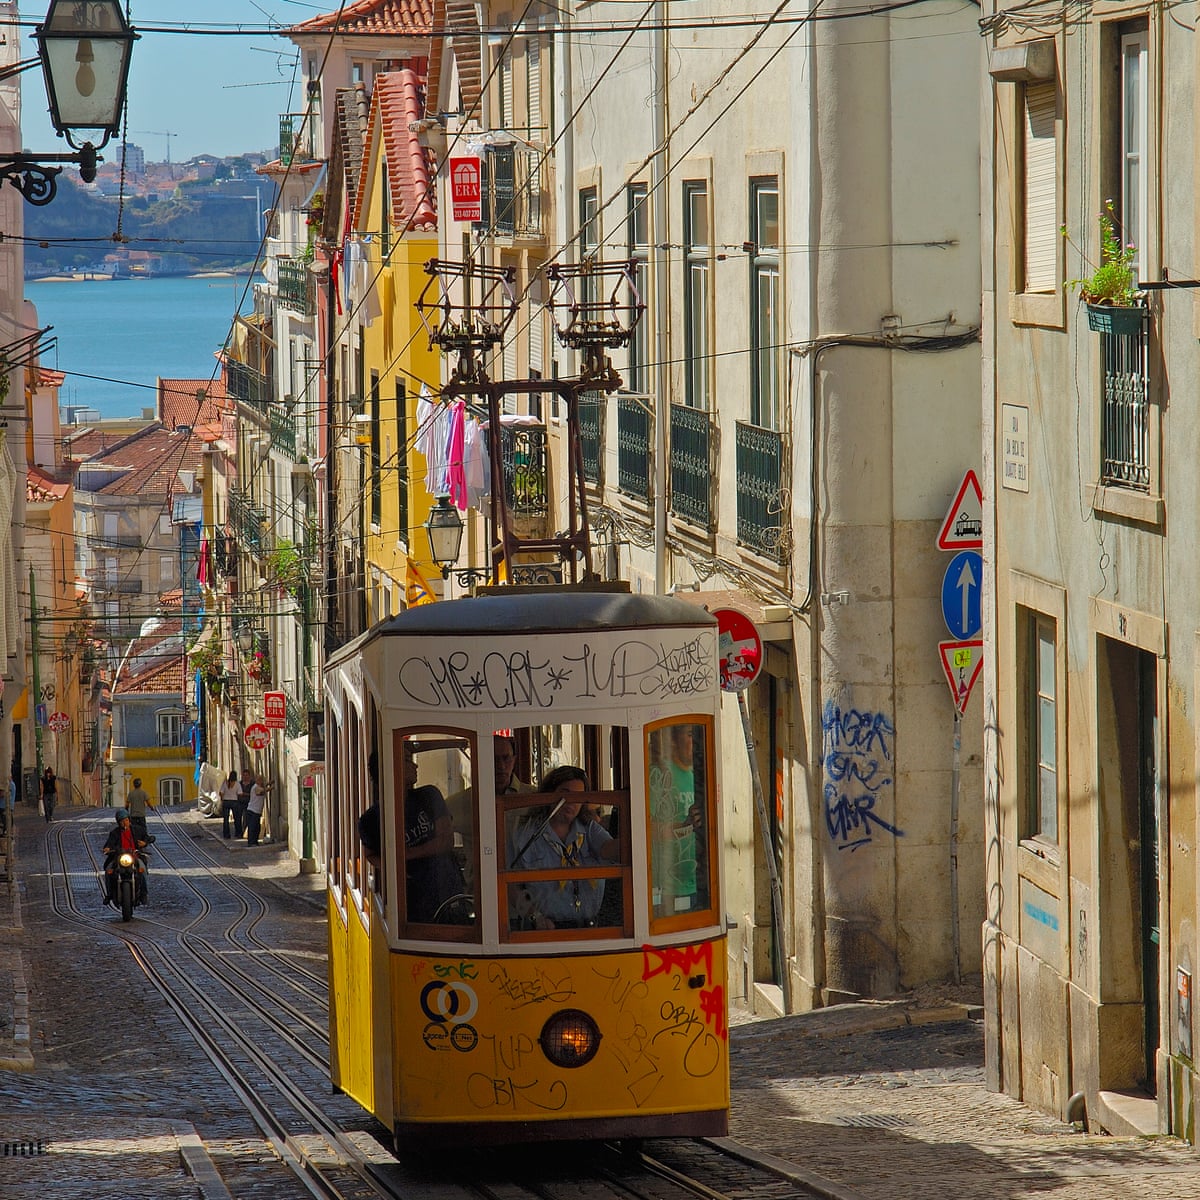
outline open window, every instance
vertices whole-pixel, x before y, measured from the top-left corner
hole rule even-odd
[[[478,861],[473,848],[477,843],[473,792],[468,782],[475,753],[473,734],[443,729],[410,729],[395,732],[393,746],[396,845],[403,848],[403,860],[392,874],[399,878],[402,921],[411,936],[427,935],[446,940],[469,940],[478,936],[478,909],[469,879],[478,879]],[[448,796],[455,798],[471,825],[472,840],[469,856],[462,837],[457,838]]]
[[[598,937],[632,937],[633,929],[627,730],[621,727],[548,724],[505,731],[515,756],[514,782],[496,796],[497,826],[503,845],[497,848],[501,937],[513,941]],[[537,780],[531,785],[521,782],[522,775]],[[503,780],[497,763],[497,782]]]
[[[653,928],[669,921],[668,929],[709,922],[711,918],[715,856],[714,834],[715,820],[712,756],[712,722],[707,718],[688,717],[647,730],[647,793],[649,820],[648,837]]]

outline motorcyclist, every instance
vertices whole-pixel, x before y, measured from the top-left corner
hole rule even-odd
[[[147,843],[137,836],[132,826],[129,813],[123,808],[114,811],[115,824],[109,832],[103,848],[105,879],[105,905],[117,904],[116,887],[116,868],[118,855],[123,851],[134,851],[137,871],[137,902],[144,902],[147,894],[146,886],[144,850]]]

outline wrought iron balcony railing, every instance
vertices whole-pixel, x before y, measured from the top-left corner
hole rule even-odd
[[[713,453],[715,445],[711,415],[706,411],[672,403],[670,437],[671,488],[671,508],[675,515],[707,531],[712,529],[712,513]]]
[[[294,409],[286,405],[275,404],[269,408],[269,420],[272,446],[295,461],[297,457],[297,429]]]
[[[617,449],[618,489],[622,492],[648,502],[653,494],[651,487],[652,473],[652,448],[654,432],[654,421],[647,397],[621,392],[617,396]]]
[[[230,488],[228,498],[228,515],[229,523],[239,543],[249,552],[256,555],[262,554],[264,547],[264,533],[266,522],[266,514],[264,510],[252,504],[249,497],[238,488]]]
[[[226,360],[225,365],[226,392],[232,398],[266,412],[273,397],[273,380],[243,363]]]
[[[787,515],[784,511],[786,453],[787,441],[781,432],[738,421],[735,427],[737,525],[737,543],[776,562],[783,562],[787,547]]]
[[[1148,325],[1144,319],[1141,331],[1133,334],[1100,334],[1103,377],[1103,396],[1101,450],[1101,477],[1104,484],[1148,492],[1151,484],[1149,401]]]
[[[276,260],[278,271],[278,293],[280,301],[302,315],[311,316],[315,311],[315,295],[314,278],[308,267],[308,262],[304,258],[280,256]]]
[[[511,512],[526,516],[545,516],[548,512],[547,436],[544,426],[521,426],[505,425],[501,432],[502,469],[505,487],[505,499]]]
[[[579,425],[584,478],[587,483],[599,486],[603,485],[603,455],[605,416],[605,394],[598,392],[585,392],[580,397],[578,403]]]
[[[481,165],[481,227],[492,234],[516,238],[539,239],[545,237],[545,222],[542,195],[545,169],[544,156],[540,151],[513,145],[488,146]]]
[[[314,118],[305,113],[287,113],[280,115],[279,134],[280,159],[281,165],[288,166],[295,160],[311,160],[314,155],[313,136]]]

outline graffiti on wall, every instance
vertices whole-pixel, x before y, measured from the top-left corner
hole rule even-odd
[[[894,726],[886,714],[842,707],[830,700],[825,703],[822,715],[822,741],[825,821],[829,835],[837,849],[853,851],[872,842],[880,832],[902,837],[904,832],[883,818],[880,802],[892,793],[893,777],[892,761],[895,736]]]

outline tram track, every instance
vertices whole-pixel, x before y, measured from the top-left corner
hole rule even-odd
[[[412,1200],[427,1193],[431,1184],[449,1200],[538,1200],[786,1200],[819,1195],[779,1173],[738,1160],[721,1147],[702,1141],[657,1142],[635,1155],[623,1147],[592,1144],[570,1148],[540,1145],[480,1158],[478,1168],[470,1171],[457,1153],[453,1167],[435,1160],[395,1159],[362,1125],[371,1119],[344,1096],[328,1102],[313,1098],[329,1094],[326,992],[323,979],[296,966],[296,955],[283,953],[259,932],[271,909],[255,889],[226,870],[179,821],[160,819],[151,906],[137,909],[133,923],[103,919],[112,911],[98,907],[99,895],[86,896],[101,870],[90,821],[57,822],[46,844],[51,903],[61,920],[114,936],[125,944],[138,971],[147,979],[235,1097],[301,1195],[330,1200]],[[164,897],[157,912],[154,896]]]

